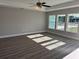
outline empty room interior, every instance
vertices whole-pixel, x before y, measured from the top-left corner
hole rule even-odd
[[[0,59],[79,59],[79,0],[0,0]]]

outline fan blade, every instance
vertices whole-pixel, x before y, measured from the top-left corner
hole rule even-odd
[[[46,4],[46,2],[42,2],[42,4]]]
[[[52,7],[47,5],[42,5],[42,6],[47,7]]]

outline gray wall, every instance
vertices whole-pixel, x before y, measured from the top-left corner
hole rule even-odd
[[[51,15],[64,14],[75,13],[79,13],[79,7],[77,7],[75,8],[65,9],[61,10],[48,12],[46,14],[48,20],[48,16]],[[58,31],[55,31],[51,32],[57,34],[71,38],[74,38],[79,40],[79,33],[73,33],[60,31],[56,30]]]
[[[15,8],[8,7],[0,6],[0,36],[9,35],[15,34],[26,33],[30,33],[34,32],[45,31],[46,29],[45,15],[45,13],[37,11],[29,10],[25,9]]]

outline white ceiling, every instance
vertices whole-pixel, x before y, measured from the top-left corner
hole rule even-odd
[[[40,0],[46,2],[46,4],[52,6],[51,8],[44,8],[44,6],[41,10],[40,8],[40,11],[51,11],[65,8],[69,8],[74,6],[74,7],[78,6],[77,7],[79,6],[79,1],[77,0]],[[0,5],[4,5],[14,7],[23,8],[35,10],[35,8],[33,7],[31,7],[33,2],[34,4],[39,0],[0,0]]]

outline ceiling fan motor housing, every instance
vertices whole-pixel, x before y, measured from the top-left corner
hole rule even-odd
[[[42,7],[42,3],[38,2],[37,3],[36,5],[41,8]]]

